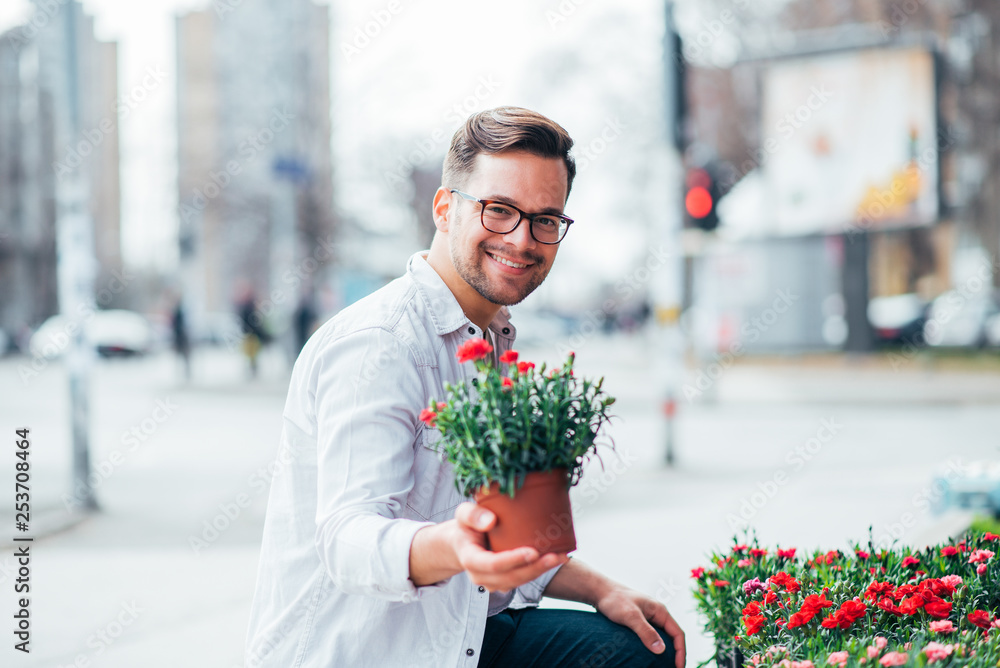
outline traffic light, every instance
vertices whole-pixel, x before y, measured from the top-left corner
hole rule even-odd
[[[702,168],[696,168],[688,171],[686,180],[685,199],[685,210],[689,226],[698,228],[707,231],[713,231],[718,225],[719,221],[717,216],[716,207],[719,191],[716,181],[708,169]]]

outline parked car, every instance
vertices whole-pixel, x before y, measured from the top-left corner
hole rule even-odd
[[[869,301],[867,312],[868,319],[873,328],[878,341],[891,344],[912,344],[919,341],[927,316],[928,304],[916,294],[910,293],[901,295],[874,298]]]
[[[997,304],[989,294],[980,293],[964,294],[957,291],[949,291],[939,296],[932,302],[924,328],[924,339],[928,345],[938,347],[984,347],[989,341],[989,322],[998,312]]]
[[[83,320],[84,339],[101,357],[129,356],[143,354],[149,351],[153,340],[152,329],[146,318],[135,312],[124,310],[96,310],[91,317]],[[68,348],[70,341],[71,322],[65,315],[59,314],[48,318],[35,332],[30,339],[29,348],[32,355],[45,358],[54,358],[62,356]]]

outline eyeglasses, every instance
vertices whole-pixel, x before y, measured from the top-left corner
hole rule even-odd
[[[499,234],[507,234],[514,231],[523,219],[528,219],[530,234],[534,240],[543,244],[557,244],[564,238],[570,226],[574,221],[566,216],[543,213],[529,214],[507,203],[494,200],[483,200],[451,188],[450,193],[455,193],[467,200],[478,202],[481,206],[481,222],[484,228],[491,232]]]

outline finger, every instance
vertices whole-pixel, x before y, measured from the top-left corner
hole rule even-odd
[[[647,620],[646,616],[641,608],[637,607],[625,615],[623,620],[627,626],[633,630],[647,649],[656,654],[660,654],[664,652],[666,648],[664,643],[658,632]]]
[[[549,553],[538,558],[529,563],[524,563],[523,560],[515,562],[514,567],[499,566],[495,564],[496,557],[502,555],[503,560],[507,558],[507,552],[517,552],[521,549],[494,554],[487,552],[486,558],[481,561],[487,565],[483,570],[472,567],[467,568],[471,579],[478,584],[485,586],[491,591],[502,590],[508,590],[534,580],[549,570],[568,561],[568,556],[564,554]],[[489,556],[494,557],[494,562],[490,561]]]
[[[472,530],[483,532],[487,531],[495,525],[495,515],[489,510],[471,502],[464,502],[456,508],[455,519],[462,525]]]
[[[648,612],[647,617],[654,625],[664,629],[665,632],[672,638],[676,655],[675,660],[677,668],[684,668],[686,659],[685,636],[682,630],[670,614],[666,607],[661,604],[653,602],[653,607]]]

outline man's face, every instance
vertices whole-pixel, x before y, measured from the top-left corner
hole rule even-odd
[[[493,304],[510,305],[519,303],[543,282],[553,264],[559,245],[538,244],[531,236],[529,221],[524,218],[513,231],[506,234],[493,233],[484,228],[480,220],[481,205],[453,193],[449,216],[448,240],[451,258],[458,275],[482,296]],[[567,195],[567,172],[563,159],[542,157],[520,151],[511,151],[496,155],[478,154],[472,174],[459,190],[480,199],[504,201],[528,213],[562,213]],[[512,267],[501,260],[525,266]]]

